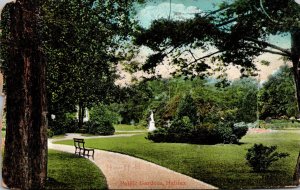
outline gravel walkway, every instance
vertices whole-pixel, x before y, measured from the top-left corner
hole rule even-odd
[[[122,154],[99,150],[95,150],[95,160],[91,160],[99,167],[105,176],[108,184],[109,189],[218,189],[215,187],[210,185],[192,178],[188,176],[181,174],[160,166],[137,158]],[[74,147],[66,145],[52,144],[53,140],[51,139],[48,144],[48,148],[67,152],[74,153]],[[79,137],[78,134],[70,134],[64,139],[74,138]],[[96,137],[83,137],[86,138],[98,138]],[[61,139],[56,139],[53,141],[59,140],[63,140]]]

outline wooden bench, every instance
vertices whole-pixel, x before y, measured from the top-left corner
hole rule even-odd
[[[75,150],[75,154],[78,154],[80,156],[87,156],[89,158],[91,155],[94,160],[94,149],[85,148],[85,143],[84,139],[77,138],[73,138],[74,142]],[[93,154],[90,154],[91,153]]]

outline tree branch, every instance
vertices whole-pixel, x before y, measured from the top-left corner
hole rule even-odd
[[[261,47],[251,46],[247,46],[248,48],[252,48],[257,49],[263,52],[268,53],[279,55],[284,56],[288,56],[289,58],[289,54],[282,52],[275,51],[267,49],[259,48]]]
[[[198,58],[191,62],[189,63],[191,64],[195,63],[200,60],[207,58],[208,58],[214,55],[223,52],[219,50],[219,51],[214,52],[206,55],[202,57]]]
[[[278,50],[284,53],[284,56],[289,56],[293,55],[290,53],[292,52],[287,49],[282,48],[273,44],[263,41],[262,41],[255,39],[247,37],[243,39],[246,39],[244,40],[250,41],[256,43],[260,45],[262,45]],[[274,52],[271,50],[267,50],[272,52],[269,53]],[[277,52],[276,54],[277,54],[281,52]]]
[[[188,50],[191,55],[194,59],[196,61],[197,60],[192,51],[190,49]]]

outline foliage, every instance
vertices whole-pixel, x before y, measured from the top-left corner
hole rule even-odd
[[[248,128],[246,125],[235,125],[231,122],[226,122],[228,123],[221,122],[217,124],[205,123],[207,124],[201,124],[195,127],[187,116],[185,116],[181,119],[177,119],[173,121],[170,127],[164,127],[166,128],[161,127],[154,131],[148,133],[147,139],[151,140],[155,142],[170,142],[183,143],[206,144],[213,144],[222,143],[229,144],[227,143],[233,144],[237,144],[242,137],[246,135]]]
[[[55,120],[50,119],[48,122],[48,127],[54,135],[64,134],[67,133],[71,133],[78,132],[79,129],[77,124],[78,122],[77,120],[72,118],[73,117],[69,117],[65,116],[68,114],[64,114],[62,115],[56,116]]]
[[[240,139],[244,136],[245,136],[247,132],[249,127],[248,126],[248,125],[243,122],[239,123],[235,123],[232,128],[233,132],[233,134],[238,138],[236,139]]]
[[[300,11],[300,7],[294,0],[237,0],[235,1],[224,1],[220,3],[217,9],[198,14],[194,18],[185,20],[161,19],[154,21],[150,27],[141,29],[137,34],[135,40],[136,44],[149,47],[155,52],[149,56],[142,68],[146,70],[153,70],[159,64],[163,64],[164,60],[168,59],[172,64],[176,65],[178,75],[188,76],[193,77],[197,75],[201,76],[217,72],[221,72],[221,77],[225,77],[223,71],[231,65],[240,66],[241,77],[257,75],[257,57],[265,53],[270,53],[278,56],[283,56],[284,61],[292,61],[293,73],[296,85],[296,89],[298,108],[300,108],[300,78],[299,67],[300,49],[298,48],[300,43],[300,24],[299,19]],[[291,48],[282,47],[274,43],[268,38],[272,35],[291,36]],[[289,88],[293,85],[285,85],[283,91],[291,92]],[[288,109],[288,114],[293,114],[295,110],[293,106]],[[204,54],[202,57],[193,52],[201,52]],[[270,63],[268,60],[261,62],[265,65]],[[267,109],[266,112],[271,112],[272,109]],[[285,112],[280,109],[275,111]],[[288,102],[294,102],[293,98]],[[252,117],[248,120],[253,122]],[[187,51],[191,55],[186,55]]]
[[[299,23],[296,19],[299,14],[299,9],[295,2],[282,0],[276,0],[277,5],[270,1],[266,1],[261,7],[260,0],[251,1],[247,0],[237,0],[230,3],[226,2],[219,4],[219,9],[209,11],[206,13],[196,15],[193,19],[183,20],[162,19],[154,21],[149,29],[142,29],[136,36],[135,42],[140,45],[145,45],[149,47],[157,53],[150,55],[146,63],[143,68],[145,69],[152,68],[161,63],[164,58],[168,56],[172,58],[173,63],[178,66],[180,74],[187,75],[203,74],[211,66],[208,64],[210,57],[212,62],[222,62],[218,69],[221,70],[230,64],[239,65],[246,68],[241,69],[243,76],[253,74],[255,58],[260,55],[266,52],[286,56],[292,58],[290,51],[272,44],[268,40],[268,35],[273,34],[283,34],[287,32],[293,33],[298,26],[299,28]],[[186,56],[181,56],[187,51],[193,49],[201,50],[208,53],[204,56],[197,59],[190,59]],[[213,48],[217,49],[213,53],[207,50]],[[265,9],[272,16],[265,15]],[[275,19],[270,22],[270,17]],[[185,36],[189,33],[189,39]],[[194,51],[190,51],[192,57]],[[167,50],[174,48],[171,52]],[[276,19],[280,24],[276,23]]]
[[[176,116],[176,118],[183,119],[183,117],[187,117],[193,125],[196,125],[197,123],[198,118],[197,113],[197,109],[194,100],[191,96],[192,95],[188,94],[181,99],[178,105]]]
[[[292,69],[287,66],[283,66],[275,73],[269,77],[268,81],[264,83],[259,93],[259,105],[260,119],[266,119],[267,117],[271,117],[279,119],[281,117],[287,117],[289,118],[293,116],[297,116],[297,111],[298,113],[297,103],[294,80],[292,74]]]
[[[74,0],[65,0],[59,1],[47,0],[42,3],[41,17],[43,21],[41,27],[41,36],[43,40],[43,48],[47,57],[47,77],[48,107],[49,113],[57,115],[63,113],[75,111],[75,106],[79,104],[79,124],[82,125],[83,121],[83,116],[82,112],[86,107],[90,108],[95,103],[102,101],[110,102],[118,97],[118,90],[114,83],[117,77],[116,72],[116,66],[119,61],[125,59],[132,49],[127,42],[129,33],[135,28],[135,23],[132,17],[131,12],[134,0],[124,2],[120,0],[115,1],[103,0],[84,0],[79,3]]]
[[[102,104],[98,104],[98,105],[93,107],[90,111],[90,119],[91,121],[86,124],[87,128],[87,131],[92,134],[103,135],[113,135],[115,131],[115,130],[112,123],[114,122],[118,122],[118,115],[114,112],[110,111],[106,105]]]
[[[99,103],[99,104],[92,107],[89,112],[90,116],[90,119],[93,121],[99,121],[97,122],[105,121],[109,121],[110,123],[117,124],[120,120],[120,115],[116,112],[112,106],[103,104],[104,103]]]
[[[233,81],[229,86],[225,88],[225,98],[224,102],[226,107],[230,108],[231,110],[235,110],[234,116],[233,120],[237,122],[253,122],[257,120],[257,104],[258,84],[259,86],[258,81],[252,78],[241,78],[243,79]]]
[[[123,119],[122,122],[124,124],[129,124],[132,120],[136,122],[134,123],[139,123],[142,118],[146,119],[143,116],[149,105],[152,98],[153,98],[153,94],[146,82],[142,82],[128,87],[124,87],[121,91],[122,95],[122,100],[123,100],[120,105],[120,109],[119,113]]]
[[[98,149],[116,152],[140,158],[189,176],[213,185],[221,189],[262,189],[267,187],[273,189],[280,187],[292,186],[296,162],[299,154],[299,145],[300,141],[299,134],[299,130],[287,130],[274,133],[266,133],[262,134],[252,133],[247,134],[241,141],[240,145],[225,144],[212,146],[191,144],[171,143],[154,143],[145,139],[145,135],[137,135],[129,137],[122,137],[94,139],[86,139],[86,142],[92,147]],[[254,143],[262,143],[269,146],[278,145],[278,150],[287,152],[291,155],[285,159],[281,159],[270,167],[270,171],[277,171],[257,174],[246,164],[245,156],[248,149],[252,147]],[[61,144],[73,145],[73,140],[57,142]]]
[[[256,172],[265,172],[270,167],[273,162],[277,161],[282,158],[289,156],[289,154],[287,153],[281,153],[275,152],[277,148],[277,146],[271,146],[269,147],[262,144],[254,144],[254,146],[249,149],[246,155],[246,158],[248,162],[248,165],[252,167],[252,169]]]
[[[115,133],[115,129],[110,121],[102,121],[98,120],[96,121],[91,121],[87,124],[88,128],[88,133],[96,135],[113,135]]]
[[[92,107],[89,112],[90,118],[90,120],[95,121],[101,122],[104,121],[109,121],[111,123],[118,123],[119,119],[120,116],[116,112],[112,111],[109,105],[104,105],[106,104],[99,103],[99,104]]]
[[[51,129],[47,129],[47,136],[48,138],[52,138],[55,134]]]

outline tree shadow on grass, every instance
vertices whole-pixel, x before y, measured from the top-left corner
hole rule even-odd
[[[52,190],[57,189],[70,190],[74,188],[69,187],[66,183],[60,182],[53,178],[49,177],[47,180],[46,185],[46,189]]]

